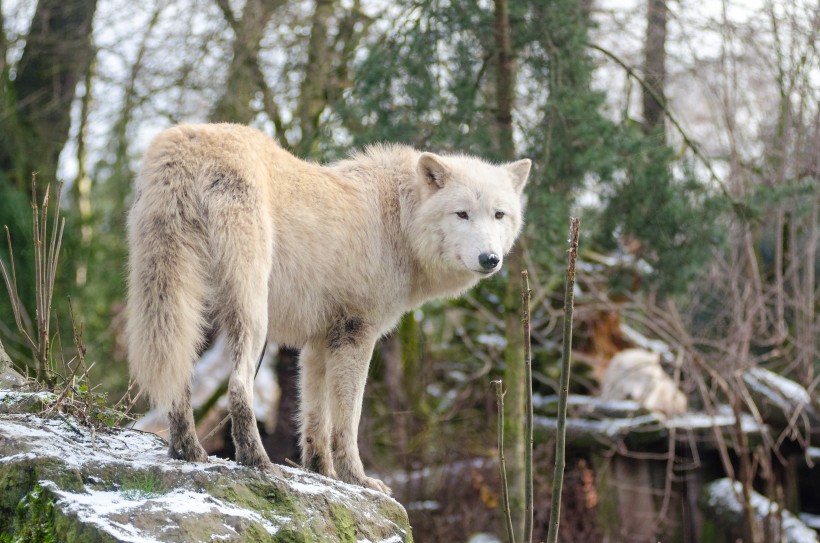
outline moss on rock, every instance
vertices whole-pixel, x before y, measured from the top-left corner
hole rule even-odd
[[[272,475],[214,458],[204,465],[171,460],[166,457],[166,445],[158,437],[119,429],[92,432],[70,417],[46,419],[32,414],[0,414],[0,543],[22,542],[103,543],[126,540],[199,542],[214,540],[258,542],[369,541],[412,542],[406,513],[399,503],[384,495],[296,469],[283,467],[279,475]]]

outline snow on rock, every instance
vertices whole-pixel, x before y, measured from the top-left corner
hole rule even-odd
[[[764,421],[780,428],[796,423],[797,427],[820,427],[820,414],[816,407],[812,405],[812,399],[807,389],[798,383],[758,366],[750,369],[743,375],[743,379]]]
[[[674,429],[677,439],[688,442],[692,439],[705,449],[713,448],[716,444],[714,429],[730,435],[735,431],[735,418],[729,406],[722,405],[716,407],[713,414],[694,412],[666,415],[649,412],[636,402],[603,400],[596,397],[576,395],[568,397],[568,417],[566,421],[567,445],[574,448],[608,448],[621,442],[634,446],[639,446],[666,442]],[[556,430],[557,397],[533,397],[534,406],[539,413],[546,413],[551,416],[535,415],[533,428],[547,437],[553,436]],[[756,440],[770,429],[764,424],[759,424],[750,414],[741,413],[741,428],[751,438]]]
[[[701,503],[704,512],[714,520],[716,524],[733,533],[740,531],[743,524],[743,508],[740,499],[742,495],[742,486],[740,482],[725,478],[712,482],[704,487]],[[774,533],[772,540],[779,540],[785,543],[820,543],[816,532],[810,528],[796,516],[787,510],[781,510],[780,506],[759,493],[752,491],[750,503],[752,507],[757,525],[756,532],[763,534],[768,524],[764,521],[767,517],[772,519],[772,525],[777,517],[781,516],[780,529],[780,539]]]
[[[151,433],[121,429],[93,431],[69,416],[43,418],[35,414],[4,413],[0,415],[0,513],[0,540],[45,540],[94,542],[233,541],[359,541],[399,543],[413,541],[406,513],[398,502],[380,493],[283,466],[273,475],[213,457],[203,465],[167,459],[165,442]],[[9,396],[0,390],[0,402]]]

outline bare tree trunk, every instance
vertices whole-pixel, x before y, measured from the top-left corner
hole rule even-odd
[[[520,281],[522,266],[521,246],[519,245],[507,258],[508,283],[505,298],[506,320],[506,337],[504,382],[507,392],[505,406],[504,436],[508,491],[513,530],[516,541],[522,541],[525,516],[524,436],[525,388],[524,361],[524,339],[519,316],[520,290]],[[509,7],[507,0],[495,0],[495,40],[497,56],[496,73],[496,124],[499,159],[510,161],[515,155],[512,121],[512,113],[514,98],[514,75],[513,54],[510,37]]]
[[[665,46],[667,31],[666,27],[668,16],[667,0],[647,0],[647,24],[644,49],[644,79],[648,88],[644,88],[642,92],[643,112],[643,127],[646,132],[657,130],[663,133],[665,100],[664,96],[665,76]]]
[[[329,43],[328,30],[329,21],[334,11],[334,0],[317,0],[314,12],[308,49],[307,64],[305,68],[305,75],[300,91],[300,99],[297,113],[301,135],[298,151],[301,156],[311,156],[316,152],[319,141],[319,131],[320,117],[327,104],[327,98],[334,55]]]
[[[258,63],[260,45],[266,27],[276,9],[282,4],[281,0],[248,0],[244,6],[241,19],[236,21],[228,0],[216,0],[225,17],[235,34],[233,53],[224,91],[211,114],[211,120],[217,122],[232,122],[247,124],[253,120],[255,113],[251,107],[251,103],[256,93],[264,83]]]
[[[513,55],[510,38],[509,8],[507,0],[495,0],[495,38],[497,53],[496,82],[496,126],[498,133],[498,149],[502,159],[507,160],[513,160],[515,154],[512,133],[512,112],[514,97],[514,84]]]
[[[5,82],[6,57],[8,45],[7,42],[7,37],[5,31],[5,27],[2,6],[2,0],[0,0],[0,85]]]
[[[74,99],[77,84],[88,69],[94,53],[91,37],[92,23],[97,4],[96,0],[40,0],[37,4],[23,54],[18,66],[15,81],[5,81],[1,89],[0,110],[0,170],[8,171],[19,188],[27,190],[32,171],[37,171],[48,180],[54,177],[59,156],[68,138],[71,119],[71,105]]]

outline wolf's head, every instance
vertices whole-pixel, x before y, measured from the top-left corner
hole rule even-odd
[[[522,212],[521,195],[529,175],[532,162],[528,159],[501,165],[493,165],[477,158],[465,156],[442,156],[431,153],[422,153],[417,160],[416,173],[420,200],[413,214],[410,234],[419,259],[428,266],[469,273],[478,278],[491,275],[501,269],[504,257],[510,250],[522,227]]]

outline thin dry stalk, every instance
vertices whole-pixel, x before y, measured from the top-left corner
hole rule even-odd
[[[524,270],[521,274],[522,278],[522,300],[523,314],[522,319],[524,338],[525,390],[526,394],[525,409],[525,446],[524,469],[525,493],[524,542],[528,543],[532,542],[533,524],[533,406],[531,338],[531,324],[530,305],[532,294],[529,283],[528,271]]]
[[[51,185],[47,186],[41,205],[38,201],[36,187],[36,176],[32,174],[32,227],[34,251],[35,277],[35,310],[36,333],[28,326],[24,326],[25,311],[17,289],[16,272],[10,234],[6,226],[7,242],[9,246],[11,274],[1,261],[0,267],[12,305],[14,317],[19,332],[33,352],[37,379],[48,386],[52,385],[50,361],[52,300],[65,222],[60,216],[61,206],[62,183],[58,183],[54,196],[56,203],[50,233],[48,226],[48,214]]]
[[[504,517],[509,543],[515,543],[515,540],[512,523],[512,517],[509,498],[506,467],[504,452],[504,442],[503,438],[504,420],[504,410],[503,397],[505,393],[503,389],[503,383],[500,379],[492,382],[496,388],[496,394],[498,409],[498,424],[497,428],[498,438],[498,448],[500,472]]]
[[[566,420],[568,391],[571,361],[572,327],[574,303],[574,292],[576,264],[580,223],[579,218],[570,218],[570,232],[564,303],[564,316],[563,341],[557,421],[555,464],[553,479],[551,507],[547,543],[556,543],[558,539],[558,531],[560,520],[560,510],[566,450]]]

